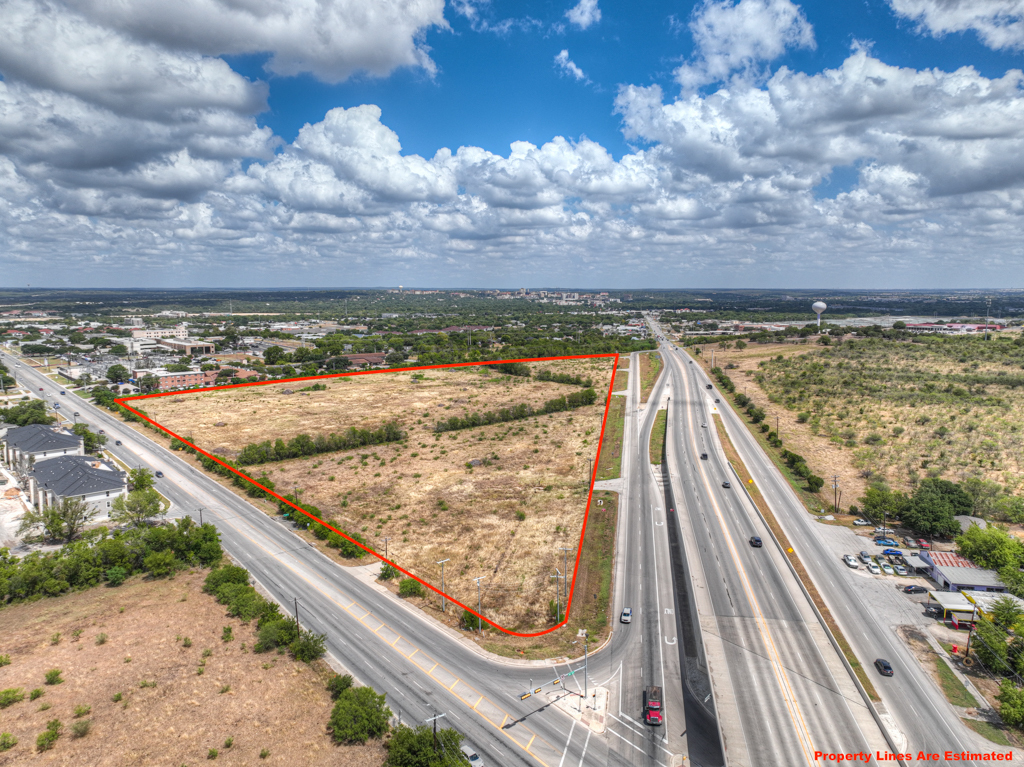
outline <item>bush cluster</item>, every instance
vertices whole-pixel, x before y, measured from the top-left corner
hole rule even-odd
[[[474,413],[464,416],[453,416],[436,424],[435,431],[439,433],[525,419],[534,415],[566,411],[593,404],[597,398],[596,392],[591,387],[580,392],[575,392],[567,396],[560,396],[547,401],[538,410],[527,404],[520,404],[498,410]]]
[[[377,694],[371,687],[349,687],[339,694],[329,719],[328,730],[336,743],[364,743],[371,738],[381,738],[388,730],[392,712],[386,704],[386,694]]]
[[[211,566],[223,557],[218,534],[212,523],[200,526],[186,517],[172,524],[110,532],[105,526],[86,532],[81,538],[53,552],[34,552],[20,559],[12,555],[7,548],[0,548],[0,603],[44,596],[53,596],[98,585],[106,580],[115,586],[130,574],[145,572],[160,575],[183,566]]]
[[[300,434],[286,442],[282,439],[246,445],[239,454],[238,464],[243,465],[253,465],[324,453],[401,441],[407,436],[396,422],[387,422],[377,430],[359,429],[352,427],[340,433],[332,433],[328,435],[319,434],[314,438],[307,434]]]

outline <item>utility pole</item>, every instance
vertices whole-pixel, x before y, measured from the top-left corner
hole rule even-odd
[[[199,507],[198,512],[199,512],[200,520],[200,526],[204,525],[203,524],[202,513],[203,515],[203,507]]]
[[[838,513],[838,497],[839,475],[833,475],[833,481],[832,485],[834,492],[834,509],[835,513]]]
[[[446,714],[442,713],[424,721],[424,723],[433,723],[433,729],[434,751],[436,755],[438,749],[437,730],[437,720],[446,716]]]
[[[294,596],[294,603],[295,617],[296,627],[298,630],[299,623],[298,604],[299,598]]]
[[[991,297],[986,298],[986,318],[984,340],[987,341],[988,339],[988,333],[989,319],[991,312]]]
[[[559,588],[559,579],[561,575],[556,567],[556,575],[548,576],[556,579],[556,625],[560,622],[561,616],[561,596]]]
[[[446,605],[445,598],[444,573],[444,564],[450,559],[446,559],[435,563],[441,565],[442,573],[441,575],[442,579],[442,590],[441,588],[442,596],[442,611],[444,614]]]
[[[480,581],[484,579],[486,576],[481,576],[475,579],[478,589],[478,632],[482,637],[482,618],[479,617],[482,612],[482,607],[480,587]]]
[[[563,578],[563,603],[567,604],[567,552],[572,549],[568,547],[560,547],[563,552],[563,570],[565,574]]]
[[[388,559],[388,542],[390,539],[389,537],[385,537],[383,538],[385,545],[385,559]]]

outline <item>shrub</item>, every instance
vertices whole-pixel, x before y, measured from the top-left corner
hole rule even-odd
[[[97,645],[102,645],[106,643],[108,637],[106,633],[101,633],[96,636],[95,643]]]
[[[403,578],[399,584],[399,595],[404,598],[409,597],[422,597],[426,594],[425,590],[420,582],[412,578]]]
[[[393,732],[387,744],[388,755],[385,763],[386,767],[427,764],[435,765],[466,764],[460,760],[461,754],[460,747],[464,737],[454,729],[446,728],[438,729],[435,734],[429,726],[420,725],[414,728],[401,726]],[[435,754],[435,743],[439,743],[442,753],[453,755],[446,759],[436,759]]]
[[[45,684],[50,685],[55,685],[63,683],[61,676],[62,671],[59,669],[51,669],[45,673]]]
[[[258,640],[254,647],[254,651],[258,653],[290,645],[297,637],[296,624],[292,619],[281,618],[268,622],[258,630]]]
[[[219,694],[224,694],[230,691],[230,685],[223,685],[219,691]]]
[[[327,728],[336,743],[365,743],[369,738],[381,738],[388,730],[388,723],[392,713],[386,705],[386,694],[377,694],[371,687],[350,688],[342,693],[334,704]]]
[[[0,752],[8,750],[17,745],[18,741],[11,733],[3,732],[5,733],[0,733]]]
[[[288,646],[294,658],[300,662],[309,663],[320,658],[325,654],[326,650],[325,644],[326,636],[322,634],[316,634],[309,631],[301,630],[298,637]]]
[[[210,748],[208,751],[207,759],[212,760],[216,759],[218,755],[218,750],[214,748]]]
[[[192,646],[192,641],[189,637],[185,637],[182,642],[183,646],[183,647],[188,648]]]
[[[264,748],[260,750],[259,758],[261,759],[265,759],[269,757],[270,753],[269,749]]]
[[[30,701],[34,701],[45,694],[44,690],[41,688],[36,688],[31,691],[29,695]]]
[[[128,572],[124,567],[116,566],[106,570],[106,577],[109,584],[115,587],[120,586],[125,581],[128,576]]]
[[[806,480],[808,488],[811,492],[816,492],[820,491],[824,484],[824,479],[816,475],[812,474],[806,477]]]
[[[86,736],[89,732],[91,728],[91,720],[80,720],[73,723],[72,728],[72,735],[76,738],[81,738]]]
[[[249,585],[249,572],[243,567],[228,565],[213,569],[205,579],[203,589],[207,593],[216,594],[221,586],[228,583],[233,583]]]
[[[332,700],[338,700],[339,696],[351,687],[353,682],[351,675],[345,674],[346,675],[335,674],[327,681],[327,689],[331,696]]]
[[[53,747],[60,735],[63,729],[63,725],[60,721],[55,719],[48,722],[46,730],[37,737],[36,746],[38,751],[42,752],[48,750]]]
[[[397,568],[385,562],[381,567],[378,579],[386,581],[391,580],[399,576],[400,572]]]
[[[805,411],[798,413],[797,418],[798,423],[802,424],[807,422],[810,418],[810,413]]]
[[[226,749],[230,749],[233,745],[233,737],[229,737],[225,740],[224,747]]]
[[[526,515],[524,511],[520,509],[516,509],[514,513],[517,520],[522,521],[526,520]]]
[[[10,665],[11,663],[10,654],[0,654],[0,667]]]
[[[60,632],[56,632],[51,635],[50,640],[50,645],[57,645],[61,642],[62,635]]]
[[[79,718],[88,715],[91,711],[91,706],[84,705],[80,704],[75,706],[74,711],[74,717]]]
[[[480,628],[482,623],[481,619],[467,609],[464,609],[461,621],[464,627],[469,630],[476,630]]]
[[[112,701],[116,703],[121,701],[123,697],[122,692],[117,692],[119,693],[115,693],[112,697]]]
[[[233,631],[231,626],[224,626],[222,632],[222,641],[225,642],[233,641]]]
[[[164,577],[172,574],[177,569],[178,563],[173,550],[168,549],[163,551],[155,552],[150,553],[143,561],[144,568],[154,577]]]
[[[10,688],[0,691],[0,709],[6,708],[24,699],[25,694],[22,688]]]

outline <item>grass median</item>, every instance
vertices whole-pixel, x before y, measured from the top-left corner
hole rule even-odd
[[[666,433],[667,421],[667,410],[663,409],[656,413],[655,420],[652,429],[649,447],[650,462],[655,465],[660,465],[662,458]]]

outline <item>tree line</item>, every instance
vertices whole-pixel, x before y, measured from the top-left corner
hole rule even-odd
[[[506,408],[490,411],[473,413],[463,416],[453,416],[436,424],[435,431],[439,433],[519,420],[538,415],[570,410],[593,404],[597,398],[595,390],[590,388],[579,392],[554,398],[545,402],[540,408],[535,409],[531,405],[522,403]]]
[[[341,433],[319,434],[315,437],[302,433],[287,441],[280,438],[272,442],[268,440],[260,443],[250,443],[241,450],[238,460],[239,465],[254,465],[331,452],[405,440],[406,432],[402,431],[397,422],[391,421],[374,430],[351,427]]]

